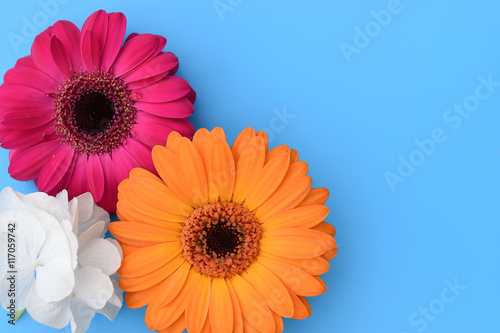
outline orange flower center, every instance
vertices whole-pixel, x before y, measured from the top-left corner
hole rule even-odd
[[[185,221],[180,234],[184,258],[198,272],[214,278],[229,278],[235,275],[243,273],[256,259],[259,253],[261,236],[263,229],[252,211],[240,204],[229,202],[216,202],[206,204],[196,209]]]

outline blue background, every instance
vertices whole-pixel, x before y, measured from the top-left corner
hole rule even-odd
[[[268,130],[272,146],[286,144],[299,151],[301,159],[308,162],[314,186],[330,188],[328,221],[337,228],[338,256],[331,261],[331,270],[323,277],[329,289],[325,295],[310,299],[313,311],[311,317],[303,321],[285,320],[285,332],[486,332],[500,332],[500,130],[500,3],[494,0],[458,1],[390,0],[356,1],[251,1],[247,0],[195,1],[61,1],[47,9],[43,2],[31,1],[2,3],[0,15],[0,75],[4,74],[21,57],[28,54],[34,36],[23,36],[25,21],[36,23],[36,34],[60,19],[72,20],[80,27],[88,15],[99,8],[125,13],[128,19],[127,32],[162,34],[168,38],[166,50],[173,52],[181,59],[178,75],[188,80],[197,92],[195,114],[190,118],[197,128],[223,126],[230,142],[247,126]],[[145,309],[131,310],[125,306],[113,323],[98,314],[92,322],[89,332],[149,332],[143,321]],[[0,150],[0,184],[25,193],[37,191],[32,182],[24,183],[8,178],[8,151]],[[34,322],[26,313],[13,329],[5,316],[0,320],[0,330],[24,332],[50,332],[57,331]],[[17,46],[8,40],[12,33],[26,39]],[[462,114],[453,111],[454,106],[464,108]],[[214,4],[226,5],[225,10],[217,10]],[[276,116],[285,113],[289,115],[284,121]],[[449,284],[459,284],[459,289],[450,289]]]

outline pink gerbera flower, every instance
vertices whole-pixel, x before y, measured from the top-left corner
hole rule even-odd
[[[186,118],[193,113],[194,91],[184,79],[174,76],[178,66],[178,59],[174,54],[162,51],[166,44],[166,38],[157,35],[132,33],[123,43],[127,18],[121,13],[108,13],[101,10],[92,14],[85,22],[81,31],[71,22],[59,21],[36,37],[32,46],[31,55],[18,60],[14,68],[7,71],[0,89],[0,141],[3,148],[11,149],[9,172],[14,179],[25,181],[34,179],[39,190],[54,195],[67,188],[70,198],[90,191],[98,204],[110,212],[116,209],[118,183],[127,178],[132,167],[140,167],[154,171],[150,149],[157,144],[164,145],[170,132],[174,130],[191,138],[195,129]]]

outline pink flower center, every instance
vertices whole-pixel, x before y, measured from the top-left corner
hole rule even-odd
[[[76,73],[61,83],[57,93],[49,96],[53,98],[54,120],[57,134],[64,143],[68,144],[81,154],[109,154],[126,140],[131,135],[136,116],[136,110],[133,106],[133,102],[130,98],[130,92],[122,80],[109,73],[100,71],[98,72],[86,72]]]
[[[229,278],[235,275],[243,273],[256,259],[260,250],[260,241],[263,230],[254,213],[242,205],[231,202],[216,202],[206,204],[196,209],[185,221],[180,234],[184,258],[198,272],[214,278]]]

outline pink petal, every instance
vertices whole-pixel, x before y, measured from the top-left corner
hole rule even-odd
[[[189,83],[185,80],[179,77],[175,76],[167,76],[166,78],[156,84],[135,91],[131,94],[131,98],[137,101],[156,103],[167,102],[171,101],[176,100],[185,96],[191,89]]]
[[[41,170],[37,182],[39,190],[45,192],[49,192],[64,178],[69,179],[67,174],[70,169],[75,152],[73,148],[68,145],[60,145],[56,151],[48,157],[45,164]],[[72,176],[70,171],[69,176]]]
[[[100,69],[101,58],[107,36],[108,26],[108,14],[103,10],[98,10],[89,16],[82,27],[82,42],[81,47],[82,57],[88,70],[92,70],[92,71]]]
[[[39,172],[45,164],[48,157],[59,148],[61,144],[60,141],[48,141],[29,148],[23,149],[18,149],[11,159],[8,171],[12,178],[23,181],[31,180],[38,177]]]
[[[183,136],[187,137],[192,138],[194,132],[194,128],[190,121],[184,118],[169,118],[161,117],[143,112],[138,112],[136,120],[137,124],[154,124],[163,126],[177,132]]]
[[[101,200],[97,202],[98,205],[107,211],[111,213],[116,210],[118,187],[118,183],[115,176],[115,170],[112,159],[109,155],[105,154],[99,156],[103,170],[105,182],[105,186],[104,193]]]
[[[69,77],[72,73],[72,65],[66,49],[62,42],[55,35],[51,37],[50,47],[52,56],[56,64],[60,70],[64,75],[64,76]]]
[[[57,90],[59,83],[49,76],[40,70],[29,67],[14,67],[6,72],[4,79],[4,83],[11,85],[22,85],[30,87],[40,91],[46,94],[55,92]]]
[[[158,75],[146,78],[146,79],[131,82],[127,84],[127,88],[130,90],[136,90],[144,88],[152,85],[158,82],[168,75],[168,71],[167,73],[158,74]]]
[[[134,158],[123,146],[113,151],[112,158],[115,169],[115,174],[117,183],[120,183],[123,179],[128,178],[131,170],[136,167],[140,167],[139,163]]]
[[[31,52],[32,59],[34,64],[36,65],[38,69],[44,72],[59,82],[63,79],[64,75],[63,74],[56,64],[51,54],[51,50],[50,46],[51,42],[51,38],[49,34],[45,32],[41,32],[35,39],[32,45]]]
[[[104,177],[102,166],[99,157],[96,155],[92,155],[88,157],[87,166],[87,177],[88,181],[89,189],[95,201],[101,200],[103,195],[105,186]]]
[[[185,97],[174,101],[161,103],[152,103],[137,101],[134,103],[134,107],[145,112],[162,117],[175,118],[184,118],[188,117],[193,114],[194,111],[192,103]]]
[[[12,112],[5,115],[3,119],[0,122],[2,125],[11,129],[20,129],[18,130],[27,129],[33,129],[42,126],[46,124],[52,120],[52,115],[50,112],[37,114],[32,114],[35,112],[29,112],[25,113],[21,112]]]
[[[81,55],[80,42],[81,34],[79,29],[72,22],[61,20],[55,23],[52,28],[53,33],[63,44],[68,53],[68,56],[72,65],[72,69],[76,72],[84,71],[85,67]]]
[[[75,157],[74,168],[71,180],[67,187],[69,199],[89,191],[89,186],[87,180],[87,159],[86,155],[76,155]]]
[[[102,52],[102,46],[99,42],[98,37],[97,39],[96,34],[93,30],[88,30],[83,33],[82,42],[81,40],[82,57],[85,65],[88,70],[93,71],[97,71],[99,67],[100,63],[100,59]]]
[[[123,45],[115,61],[112,66],[112,69],[116,76],[120,77],[127,74],[139,66],[153,55],[153,57],[161,42],[161,38],[158,36],[150,34],[141,34],[129,40],[129,42]]]
[[[150,147],[154,147],[156,145],[161,145],[165,146],[167,141],[168,136],[172,131],[172,129],[157,124],[145,123],[139,123],[134,125],[133,133],[135,131],[135,138]]]
[[[35,64],[34,65],[31,55],[18,59],[15,65],[15,67],[24,67],[37,68]]]
[[[139,163],[140,167],[144,168],[156,174],[156,171],[153,162],[152,158],[151,149],[145,146],[141,143],[133,139],[128,139],[124,145],[125,148],[135,160]]]
[[[109,13],[108,16],[108,25],[107,36],[106,41],[101,59],[101,69],[104,71],[108,71],[111,66],[116,58],[117,54],[118,54],[124,38],[126,27],[126,18],[124,14],[120,13]]]
[[[187,99],[193,104],[195,103],[196,97],[196,93],[191,87],[191,89],[186,96]]]
[[[52,105],[52,99],[40,91],[27,86],[15,85],[9,85],[3,84],[0,88],[0,115],[7,110],[21,111],[19,110],[35,110],[42,109],[44,110],[51,109]]]
[[[178,59],[173,53],[162,52],[150,61],[140,66],[136,70],[129,74],[124,77],[125,83],[127,84],[131,82],[137,81],[156,76],[159,74],[164,74],[168,73],[172,75],[171,70],[178,66]]]
[[[13,130],[8,128],[0,127],[0,137],[1,147],[7,149],[17,149],[30,147],[35,146],[44,141],[45,132],[49,131],[54,128],[51,123],[48,123],[40,127],[35,130],[26,131],[22,130]]]

